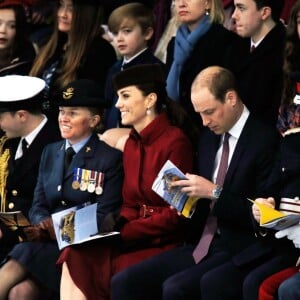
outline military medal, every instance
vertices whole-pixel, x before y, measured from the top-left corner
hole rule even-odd
[[[82,169],[78,168],[77,168],[75,169],[74,170],[73,177],[72,188],[76,190],[80,188],[80,184]]]
[[[80,185],[80,190],[83,191],[87,190],[87,170],[83,169],[82,170],[82,175]]]
[[[95,193],[98,195],[101,195],[103,192],[103,185],[104,173],[100,172],[98,172],[97,177],[97,185],[95,189]]]
[[[93,193],[94,193],[96,186],[96,180],[97,172],[95,171],[90,171],[89,182],[87,189],[88,189],[88,192]]]

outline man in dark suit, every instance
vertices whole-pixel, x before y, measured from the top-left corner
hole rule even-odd
[[[192,221],[198,217],[196,213],[202,213],[211,207],[202,236],[198,226],[190,229],[191,233],[198,231],[201,243],[209,230],[210,220],[214,220],[215,230],[211,232],[213,239],[209,246],[207,255],[202,251],[199,251],[205,257],[199,258],[195,241],[151,258],[139,264],[125,270],[115,275],[112,281],[112,299],[148,299],[242,299],[242,292],[243,280],[250,270],[249,265],[252,261],[256,261],[266,252],[263,246],[261,252],[259,242],[262,237],[258,233],[254,225],[251,210],[251,203],[247,199],[269,194],[269,188],[268,177],[271,171],[279,140],[276,130],[253,118],[246,107],[239,98],[235,79],[231,72],[223,68],[214,66],[207,68],[200,72],[193,83],[191,97],[194,108],[201,116],[205,127],[199,139],[198,158],[198,174],[186,174],[187,180],[174,181],[173,186],[181,186],[183,191],[191,196],[200,198]],[[259,250],[242,255],[236,255],[241,251],[253,245],[257,246]],[[227,152],[228,171],[223,167],[224,163],[223,155]],[[222,184],[221,174],[225,169],[225,177]],[[224,140],[228,136],[228,146]],[[203,223],[203,216],[198,221]]]
[[[265,122],[274,126],[277,121],[282,89],[283,75],[282,71],[283,67],[283,55],[285,43],[285,27],[279,19],[283,4],[283,0],[234,0],[235,9],[231,17],[235,23],[235,29],[238,35],[244,38],[244,43],[239,44],[236,48],[235,58],[236,62],[234,67],[234,71],[238,79],[240,93],[241,97],[251,113]]]
[[[45,145],[60,139],[60,135],[55,126],[51,124],[41,112],[39,103],[41,102],[41,92],[45,86],[45,82],[38,78],[26,76],[18,76],[12,75],[0,78],[1,91],[0,92],[0,125],[5,134],[1,140],[1,144],[2,150],[0,154],[1,166],[0,176],[3,180],[7,176],[6,180],[1,181],[1,186],[4,192],[1,196],[1,210],[7,212],[22,211],[25,216],[28,216],[28,211],[32,203],[34,189],[37,181],[38,171],[41,154]],[[1,250],[1,259],[5,255],[10,248],[23,237],[0,223],[0,228],[2,236],[0,240]]]

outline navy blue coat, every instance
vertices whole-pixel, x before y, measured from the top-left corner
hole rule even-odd
[[[121,189],[123,180],[122,157],[122,153],[99,140],[95,133],[85,145],[74,157],[65,175],[63,175],[65,148],[65,141],[54,143],[47,146],[42,154],[37,185],[35,190],[33,204],[30,210],[29,215],[31,221],[34,225],[51,216],[51,214],[89,201],[98,203],[97,217],[98,227],[107,213],[117,210],[121,205]],[[16,245],[9,255],[23,265],[32,276],[37,279],[52,290],[59,291],[59,285],[60,275],[58,269],[55,265],[59,252],[56,241],[50,241],[48,242],[27,242]],[[74,190],[71,186],[73,179],[73,168],[81,168],[91,170],[100,171],[104,173],[104,178],[103,191],[102,195],[97,195],[88,191]]]
[[[9,212],[21,210],[25,216],[28,216],[28,212],[32,204],[34,191],[37,182],[40,159],[44,148],[47,144],[52,143],[61,139],[60,133],[56,130],[56,126],[49,121],[47,121],[30,145],[25,154],[17,160],[14,159],[21,138],[15,138],[7,140],[4,145],[4,149],[9,149],[10,153],[10,157],[8,161],[8,175],[6,183],[6,201],[5,210]],[[2,223],[0,226],[4,236],[0,241],[0,258],[1,260],[18,241],[18,236],[5,226]]]

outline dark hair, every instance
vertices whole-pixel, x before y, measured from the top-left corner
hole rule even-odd
[[[187,135],[194,146],[196,146],[198,135],[198,130],[187,113],[177,102],[173,101],[168,97],[166,92],[165,85],[158,83],[152,82],[154,83],[139,84],[135,86],[142,92],[143,96],[146,96],[151,93],[155,93],[157,96],[157,100],[155,108],[156,113],[160,113],[164,112],[167,114],[170,124],[177,127],[181,128],[183,132]]]
[[[0,65],[7,65],[12,59],[20,54],[24,51],[23,47],[27,44],[28,38],[28,25],[24,8],[20,5],[8,5],[0,8],[0,10],[5,9],[10,9],[14,12],[15,18],[16,29],[16,33],[11,49],[8,49],[8,51],[6,57],[5,62],[1,62]]]
[[[292,102],[295,95],[295,85],[298,79],[300,81],[300,74],[296,75],[300,70],[300,40],[299,35],[297,29],[297,15],[300,11],[300,0],[298,0],[291,9],[290,16],[286,30],[286,43],[284,52],[283,73],[283,89],[281,102],[283,106],[289,106]]]
[[[59,89],[61,89],[72,81],[76,79],[76,73],[89,46],[94,38],[102,33],[101,24],[103,11],[101,6],[96,8],[91,5],[78,4],[74,3],[73,4],[72,26],[69,35],[69,42],[62,62],[60,74],[56,81]],[[30,73],[31,76],[40,76],[46,64],[54,55],[58,48],[64,44],[67,40],[67,36],[65,33],[59,32],[57,24],[57,18],[56,16],[55,21],[54,31],[48,42],[41,50],[35,61],[32,69]]]
[[[94,132],[95,131],[97,133],[103,133],[104,129],[105,131],[104,125],[102,119],[103,121],[104,112],[104,108],[98,107],[85,107],[86,109],[90,111],[90,112],[93,116],[95,115],[99,115],[100,117],[100,121],[95,128]]]
[[[256,4],[257,9],[260,9],[266,6],[271,8],[272,13],[272,18],[274,21],[278,21],[280,18],[281,13],[283,8],[284,2],[284,0],[253,0]]]

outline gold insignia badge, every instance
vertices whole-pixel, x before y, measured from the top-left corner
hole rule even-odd
[[[91,148],[90,147],[86,147],[86,153],[90,152],[91,150]]]
[[[74,88],[71,87],[69,88],[65,91],[63,93],[63,99],[67,100],[72,98],[72,97],[74,94]]]

